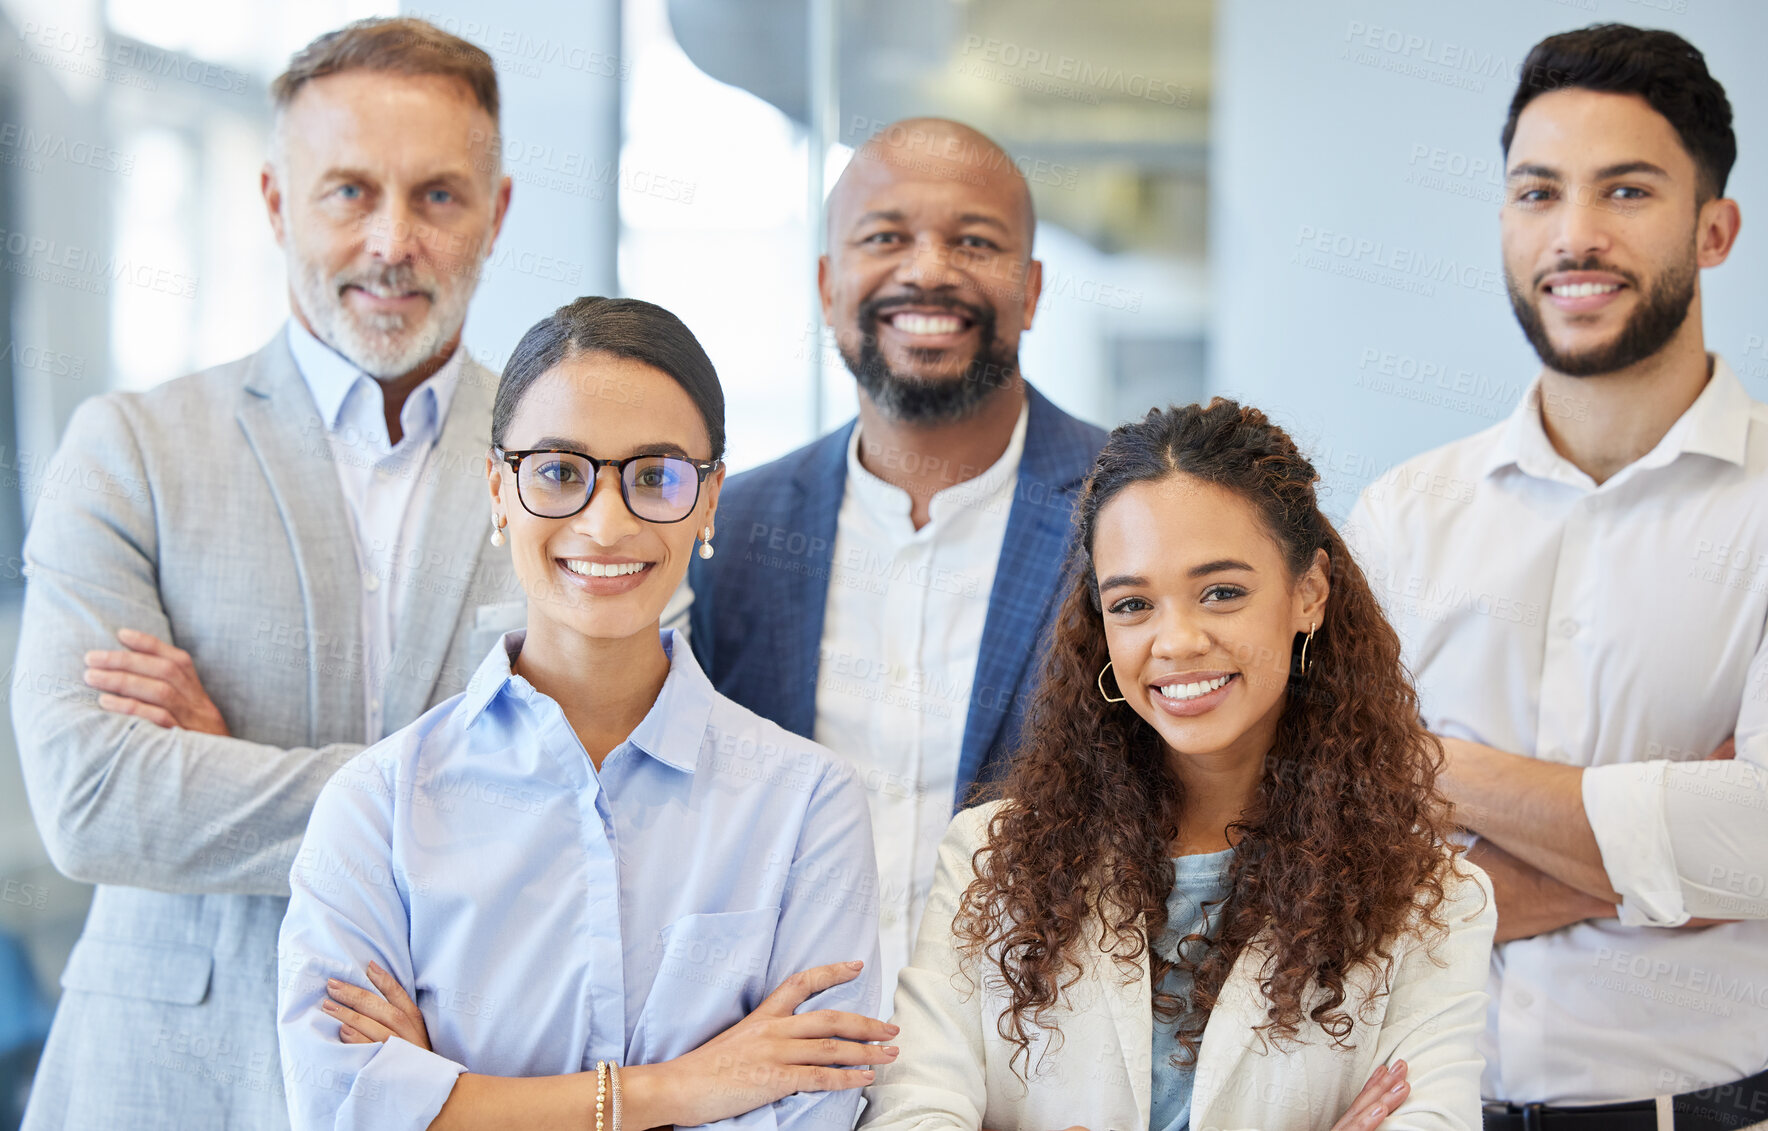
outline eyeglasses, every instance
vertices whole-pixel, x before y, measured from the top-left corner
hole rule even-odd
[[[544,449],[508,451],[493,448],[499,459],[515,471],[518,496],[524,508],[537,517],[553,519],[573,517],[589,505],[601,468],[613,467],[619,476],[622,500],[633,515],[648,522],[663,524],[679,522],[688,517],[696,507],[702,482],[722,461],[699,461],[673,455],[641,454],[621,459],[600,459],[572,451]]]

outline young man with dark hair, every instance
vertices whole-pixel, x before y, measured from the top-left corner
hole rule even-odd
[[[1762,958],[1768,947],[1761,879],[1768,849],[1768,411],[1703,342],[1700,270],[1724,263],[1740,230],[1739,205],[1722,194],[1735,153],[1729,104],[1697,50],[1674,34],[1607,24],[1548,38],[1529,54],[1503,133],[1508,178],[1500,232],[1508,289],[1517,318],[1544,367],[1508,421],[1415,459],[1364,493],[1347,529],[1376,585],[1390,594],[1429,725],[1444,738],[1444,786],[1497,893],[1499,919],[1484,1056],[1487,1129],[1735,1129],[1768,1118],[1768,1040]],[[1440,476],[1469,486],[1451,498],[1404,489]]]
[[[506,558],[487,553],[484,472],[494,379],[459,346],[464,316],[511,197],[495,153],[497,78],[486,53],[417,19],[365,20],[316,39],[274,85],[274,130],[260,185],[271,227],[286,254],[290,321],[256,354],[137,393],[95,395],[75,411],[55,460],[82,489],[39,506],[24,551],[29,576],[16,666],[35,677],[15,684],[12,711],[29,799],[52,860],[65,875],[98,886],[86,924],[62,977],[63,992],[23,1123],[33,1128],[275,1128],[288,1126],[284,1089],[339,1086],[312,1065],[279,1064],[276,1023],[278,930],[288,902],[290,870],[320,787],[355,754],[456,692],[501,633],[525,620],[525,605]]]

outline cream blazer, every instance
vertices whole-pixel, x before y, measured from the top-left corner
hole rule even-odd
[[[1044,1029],[1018,1064],[1023,1081],[1008,1068],[1013,1049],[996,1028],[1007,998],[997,974],[984,976],[981,993],[957,953],[951,927],[958,899],[973,877],[972,860],[998,802],[959,813],[940,845],[937,872],[911,964],[901,972],[892,1021],[900,1027],[898,1063],[879,1069],[859,1125],[869,1130],[1055,1131],[1077,1125],[1096,1131],[1143,1131],[1149,1127],[1153,1016],[1146,951],[1138,975],[1127,983],[1108,955],[1094,955],[1051,1019],[1060,1036]],[[1428,953],[1417,940],[1399,944],[1389,992],[1362,1015],[1354,1007],[1370,997],[1371,976],[1347,981],[1347,1009],[1357,1023],[1345,1049],[1335,1048],[1316,1027],[1282,1049],[1264,1046],[1252,1029],[1266,1018],[1258,974],[1263,958],[1250,946],[1236,961],[1202,1037],[1191,1108],[1190,1131],[1325,1131],[1343,1114],[1376,1067],[1403,1057],[1412,1089],[1407,1102],[1381,1125],[1384,1131],[1477,1131],[1481,1124],[1479,1085],[1483,1063],[1475,1042],[1485,1023],[1487,971],[1497,916],[1489,883],[1478,867],[1464,863],[1443,912],[1451,931]]]

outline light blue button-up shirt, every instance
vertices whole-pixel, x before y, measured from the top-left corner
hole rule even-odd
[[[322,791],[291,875],[291,900],[280,938],[279,1029],[285,1081],[294,1128],[425,1128],[439,1112],[461,1071],[527,1077],[592,1070],[597,1060],[649,1064],[689,1053],[742,1018],[788,975],[815,965],[864,958],[862,977],[813,997],[803,1009],[832,1008],[876,1016],[879,1002],[876,874],[865,792],[847,762],[718,695],[686,647],[664,630],[671,671],[645,720],[595,769],[557,703],[510,670],[526,633],[507,633],[463,691],[353,759]],[[364,986],[371,958],[415,992],[434,1052],[394,1038],[384,1044],[344,1045],[336,1022],[320,1010],[327,975]],[[796,1095],[728,1122],[744,1128],[811,1127],[845,1131],[857,1115],[859,1090]]]

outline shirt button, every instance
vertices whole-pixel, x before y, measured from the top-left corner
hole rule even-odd
[[[1571,618],[1562,618],[1557,625],[1557,630],[1561,636],[1568,639],[1574,637],[1578,632],[1580,627],[1577,621]]]
[[[377,575],[372,573],[365,573],[363,577],[363,583],[366,590],[370,592],[377,591],[380,586],[380,580]]]
[[[1526,1009],[1532,1006],[1534,999],[1531,993],[1521,990],[1517,990],[1513,995],[1513,1004],[1519,1008]]]
[[[1557,762],[1565,762],[1567,759],[1565,749],[1556,746],[1547,750],[1544,756],[1546,760]]]
[[[371,700],[370,706],[371,710],[377,713],[381,710],[381,699],[375,698]]]

